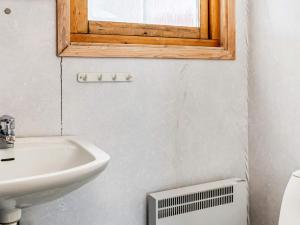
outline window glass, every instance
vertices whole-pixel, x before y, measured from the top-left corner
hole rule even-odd
[[[102,21],[122,22],[137,23],[152,24],[167,25],[180,26],[199,27],[199,0],[130,0],[89,0],[89,20]]]

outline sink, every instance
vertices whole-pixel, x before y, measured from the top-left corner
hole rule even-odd
[[[0,224],[17,224],[21,217],[21,209],[54,200],[65,195],[87,183],[93,179],[105,169],[110,159],[108,155],[97,147],[81,138],[77,137],[40,137],[36,138],[16,138],[15,147],[10,149],[0,150]]]

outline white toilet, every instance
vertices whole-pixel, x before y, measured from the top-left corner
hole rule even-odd
[[[300,225],[300,171],[297,171],[293,173],[291,178],[286,188],[282,203],[281,208],[279,223],[279,225]]]

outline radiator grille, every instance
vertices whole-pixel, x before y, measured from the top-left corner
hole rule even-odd
[[[234,190],[233,186],[225,187],[206,191],[183,195],[165,199],[158,200],[158,205],[157,218],[160,219],[168,217],[186,213],[200,210],[226,204],[233,203],[234,199],[233,194]]]

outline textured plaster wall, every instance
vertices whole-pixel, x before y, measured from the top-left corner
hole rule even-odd
[[[300,33],[299,29],[300,13],[300,2],[296,0],[287,1],[283,0],[254,0],[250,2],[250,54],[249,95],[250,100],[249,111],[250,118],[249,141],[249,146],[251,170],[251,203],[252,225],[277,225],[279,216],[281,202],[285,187],[292,172],[300,168],[300,138],[299,140],[300,126],[299,118],[300,114],[300,80],[299,71],[300,47]]]
[[[133,59],[95,59],[63,58],[62,63],[55,53],[55,0],[0,0],[0,90],[0,112],[14,115],[17,119],[17,132],[18,136],[45,135],[60,135],[61,129],[63,135],[81,135],[86,137],[111,155],[112,159],[109,167],[98,179],[64,198],[51,203],[25,210],[22,225],[117,225],[121,224],[140,225],[145,224],[146,216],[145,199],[146,193],[169,188],[232,177],[245,178],[245,161],[248,143],[247,118],[247,29],[246,0],[237,1],[237,51],[237,61],[175,60]],[[135,81],[129,84],[80,84],[76,82],[76,74],[83,71],[121,71],[133,73]],[[8,16],[2,12],[5,7],[12,8],[12,14]]]

